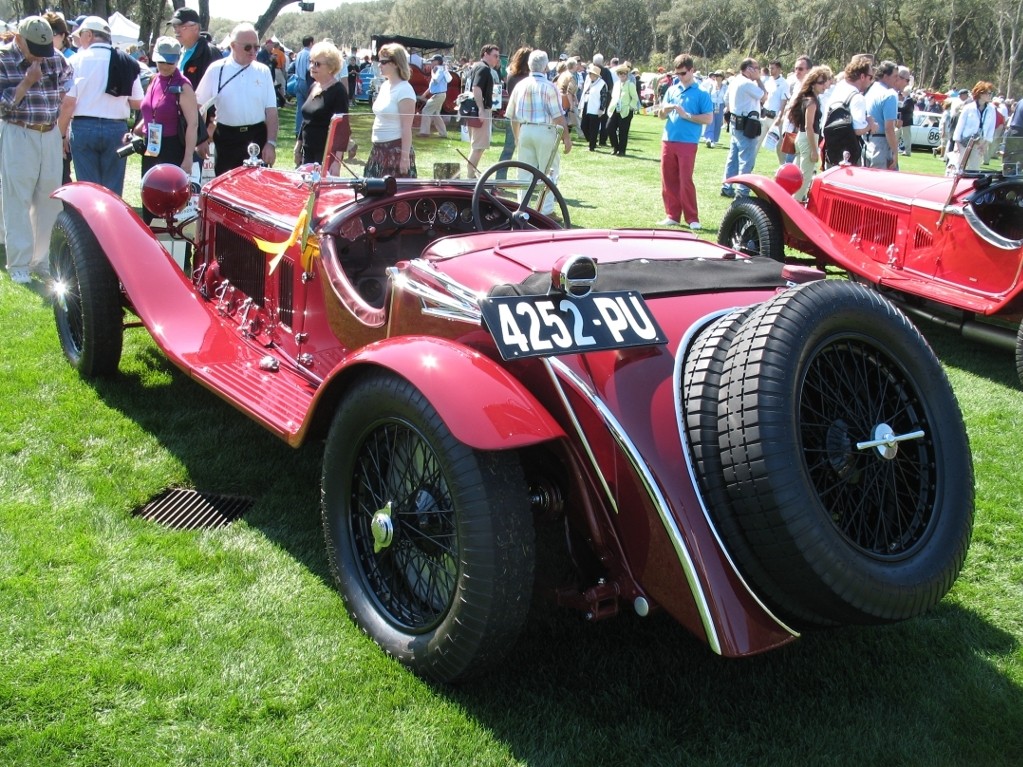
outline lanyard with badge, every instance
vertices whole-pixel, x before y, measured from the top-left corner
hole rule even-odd
[[[205,116],[210,108],[215,106],[221,92],[236,78],[245,72],[251,64],[247,64],[236,72],[225,82],[223,80],[223,75],[225,67],[220,67],[218,74],[218,81],[217,92],[205,103],[201,107],[201,113]]]

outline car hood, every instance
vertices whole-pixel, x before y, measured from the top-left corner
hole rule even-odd
[[[952,179],[928,175],[901,172],[896,175],[886,170],[849,166],[831,168],[820,176],[819,189],[825,192],[832,189],[846,193],[851,191],[868,194],[883,200],[911,203],[918,201],[941,205],[945,204]],[[965,196],[972,190],[973,180],[961,179],[957,189],[957,198]]]
[[[548,274],[557,263],[567,256],[580,255],[593,258],[598,263],[598,275],[602,265],[644,263],[663,264],[665,269],[680,261],[701,260],[719,263],[722,259],[722,249],[687,233],[662,230],[559,230],[540,232],[493,232],[443,238],[431,244],[422,254],[437,269],[472,291],[486,294],[499,285],[519,285],[535,274]]]

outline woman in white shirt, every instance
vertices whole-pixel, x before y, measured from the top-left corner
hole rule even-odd
[[[971,91],[973,100],[964,106],[960,112],[953,136],[959,157],[963,158],[970,139],[976,137],[974,145],[964,167],[965,171],[979,171],[988,145],[993,140],[996,121],[995,109],[990,105],[994,94],[994,87],[992,83],[980,80]]]
[[[412,145],[412,128],[415,111],[416,94],[410,83],[410,69],[408,52],[401,44],[391,43],[381,47],[378,58],[381,72],[385,79],[373,104],[375,117],[372,129],[372,146],[365,169],[366,176],[380,178],[388,176],[413,178],[417,176],[414,149]]]

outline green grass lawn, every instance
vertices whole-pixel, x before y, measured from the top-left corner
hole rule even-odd
[[[976,531],[963,575],[937,610],[901,625],[814,633],[779,651],[743,661],[720,659],[665,616],[619,618],[589,626],[571,612],[539,612],[504,666],[489,678],[456,689],[427,684],[388,659],[350,623],[330,581],[318,515],[320,444],[294,451],[172,368],[142,330],[127,333],[120,377],[96,383],[83,382],[63,361],[47,301],[5,278],[0,281],[0,403],[0,765],[245,765],[1019,765],[1023,759],[1023,485],[1020,481],[1023,400],[1010,353],[966,343],[945,331],[922,327],[948,371],[965,416],[974,454],[977,500]],[[576,225],[648,226],[663,217],[659,192],[659,121],[638,116],[628,159],[576,151],[563,161],[562,184]],[[241,521],[220,530],[177,533],[134,518],[131,511],[170,485],[252,496],[256,505]],[[717,195],[727,150],[701,148],[696,161],[702,220],[710,239],[729,202]],[[940,173],[940,163],[922,152],[903,164],[904,169]],[[757,170],[773,173],[777,161],[764,153]],[[137,182],[126,195],[137,204]]]

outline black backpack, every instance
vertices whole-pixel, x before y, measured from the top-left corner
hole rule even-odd
[[[859,165],[861,160],[863,144],[861,138],[855,133],[850,106],[852,98],[858,94],[854,92],[840,105],[834,107],[827,115],[821,132],[824,140],[824,147],[825,167],[831,167],[840,164],[844,159],[844,153],[849,152],[849,162],[854,165]]]

